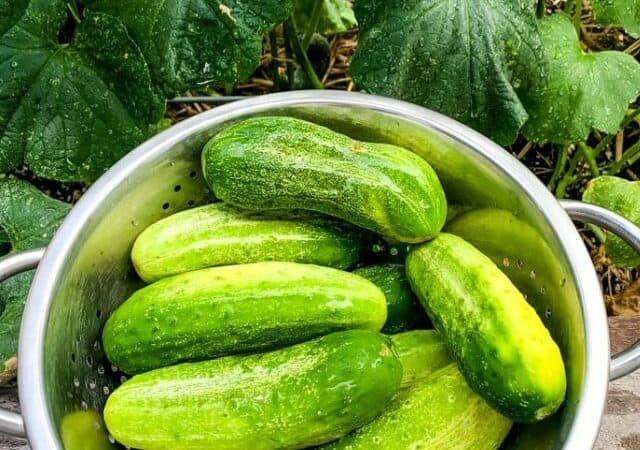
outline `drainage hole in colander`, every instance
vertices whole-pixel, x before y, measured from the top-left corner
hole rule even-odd
[[[545,286],[541,286],[539,291],[540,291],[541,294],[544,295],[546,294],[546,288]]]
[[[82,410],[88,410],[88,406],[87,402],[83,400],[81,403],[81,406]]]
[[[97,371],[99,375],[104,375],[105,371],[105,367],[101,364],[99,364],[97,368]]]
[[[564,287],[565,286],[567,281],[566,278],[563,278],[560,283],[560,287]]]
[[[162,206],[163,211],[164,210],[166,210],[170,207],[170,203],[169,202],[165,202]]]
[[[552,316],[552,312],[550,308],[547,308],[544,313],[544,314],[546,318],[550,318]]]
[[[536,278],[536,274],[535,270],[531,270],[529,276],[531,279],[535,279]]]
[[[195,206],[195,201],[193,200],[188,200],[187,205],[188,207],[192,207]]]
[[[120,376],[120,382],[123,383],[127,381],[127,377],[125,375],[121,375],[123,376]]]
[[[176,185],[174,188],[174,192],[180,192],[182,188],[182,186],[180,185]]]
[[[80,381],[76,376],[73,381],[74,387],[76,387],[76,388],[80,386]]]
[[[110,388],[107,386],[103,386],[102,390],[104,395],[107,396],[110,394]]]
[[[516,263],[516,264],[519,270],[520,269],[524,266],[524,261],[520,259],[518,259]]]
[[[189,173],[189,177],[193,179],[196,178],[197,174],[197,172],[196,171],[192,171]]]
[[[86,363],[89,368],[93,367],[93,362],[94,364],[93,357],[90,355],[86,357]]]
[[[71,359],[74,364],[76,361],[76,357],[75,353],[72,353],[71,355]]]
[[[509,267],[510,265],[510,260],[506,255],[503,259],[502,263],[504,267]]]
[[[101,349],[101,342],[98,340],[97,339],[94,343],[93,347],[95,351],[100,351]]]
[[[99,320],[100,319],[102,315],[102,312],[99,308],[96,312],[96,316]]]
[[[94,379],[90,379],[87,384],[90,390],[95,390],[97,385],[95,380]]]

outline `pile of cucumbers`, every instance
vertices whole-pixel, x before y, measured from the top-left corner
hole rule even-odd
[[[137,239],[130,254],[137,273],[148,285],[134,293],[108,318],[103,333],[103,345],[110,362],[132,376],[108,397],[103,416],[110,434],[124,446],[146,450],[247,449],[295,449],[315,447],[326,449],[498,449],[514,422],[534,422],[554,414],[564,401],[567,378],[559,348],[522,294],[489,258],[457,235],[442,233],[447,213],[446,196],[431,165],[407,149],[387,144],[360,142],[321,126],[289,117],[262,117],[241,121],[223,130],[207,143],[201,155],[205,179],[219,202],[176,213],[148,227]],[[397,261],[370,265],[372,244],[383,238],[409,251],[396,256]]]

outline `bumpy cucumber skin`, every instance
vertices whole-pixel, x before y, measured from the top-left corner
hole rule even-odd
[[[103,331],[103,345],[108,358],[123,371],[133,374],[183,361],[196,361],[231,354],[245,353],[278,347],[310,339],[330,332],[356,328],[380,330],[386,319],[386,300],[380,289],[367,280],[351,273],[319,266],[284,262],[264,262],[250,264],[209,268],[165,278],[136,292],[118,308],[108,320]]]
[[[332,441],[367,423],[381,412],[398,390],[403,368],[394,353],[389,338],[379,333],[363,330],[351,330],[327,335],[315,340],[267,353],[244,356],[231,356],[198,363],[188,363],[160,369],[136,376],[122,385],[108,398],[104,413],[105,421],[110,432],[118,441],[129,447],[151,450],[182,450],[219,449],[240,450],[299,449]]]
[[[405,266],[400,264],[378,264],[355,269],[353,273],[368,279],[381,289],[385,295],[387,303],[387,320],[382,330],[385,333],[396,333],[412,329],[420,325],[425,325],[428,321],[423,310],[412,291],[406,276]]]
[[[331,215],[398,241],[410,243],[423,242],[435,236],[444,224],[446,217],[446,201],[444,192],[434,171],[428,163],[407,149],[386,144],[360,142],[316,124],[288,117],[262,117],[243,121],[224,130],[207,143],[202,154],[203,169],[207,182],[217,197],[242,208],[257,210],[282,209],[307,209]]]
[[[469,385],[502,414],[519,422],[534,422],[553,414],[564,401],[566,386],[565,368],[559,349],[540,319],[518,290],[490,259],[461,238],[442,232],[435,240],[412,248],[407,259],[407,272],[410,283],[436,328],[446,341]]]
[[[390,336],[403,368],[403,374],[401,387],[406,388],[412,385],[418,381],[426,378],[434,372],[455,361],[450,354],[447,345],[437,331],[433,330],[414,330],[396,334]]]
[[[269,261],[283,261],[314,264],[342,269],[347,269],[356,263],[367,248],[367,236],[350,225],[322,215],[305,212],[253,212],[241,210],[225,203],[215,203],[177,213],[155,223],[143,231],[134,243],[131,255],[135,269],[144,281],[151,282],[168,276],[208,267]]]
[[[640,182],[636,181],[632,182],[615,176],[600,176],[590,181],[583,194],[583,201],[610,209],[616,212],[640,226]],[[609,257],[617,266],[629,268],[640,266],[640,255],[631,247],[613,233],[607,232],[605,246]]]
[[[494,450],[498,448],[507,435],[513,422],[492,409],[481,397],[471,390],[455,364],[450,364],[426,378],[418,381],[409,389],[399,394],[383,412],[382,414],[371,422],[336,442],[323,447],[328,450],[433,450],[450,449],[469,450]]]

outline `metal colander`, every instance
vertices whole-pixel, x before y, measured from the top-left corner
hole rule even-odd
[[[140,285],[128,257],[134,239],[148,225],[169,214],[211,200],[200,170],[200,152],[204,143],[219,130],[238,120],[257,115],[287,115],[314,121],[363,140],[389,142],[409,148],[430,162],[440,176],[450,203],[477,208],[501,208],[512,212],[518,219],[514,226],[484,227],[476,244],[493,257],[527,295],[561,347],[568,373],[568,400],[559,414],[541,424],[516,427],[507,445],[516,448],[590,448],[594,442],[604,408],[609,372],[607,323],[599,283],[587,253],[568,215],[535,176],[497,145],[455,121],[405,102],[353,93],[305,91],[269,95],[224,106],[185,121],[151,139],[127,156],[95,183],[73,209],[46,250],[14,255],[0,262],[0,279],[39,264],[25,310],[19,346],[19,389],[26,433],[33,450],[63,449],[62,438],[83,443],[77,448],[98,449],[110,447],[100,416],[107,396],[125,379],[105,358],[100,341],[102,327],[112,311]],[[576,203],[565,204],[574,214],[622,233],[640,250],[640,233],[632,224],[602,209]],[[639,348],[631,349],[615,363],[615,376],[637,368]],[[20,416],[1,414],[2,430],[18,434],[23,432]]]

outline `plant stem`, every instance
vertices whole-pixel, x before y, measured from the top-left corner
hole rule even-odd
[[[617,175],[621,171],[628,165],[635,163],[640,157],[640,141],[638,141],[624,152],[621,159],[613,163],[608,166],[608,173],[611,175]]]
[[[578,149],[583,155],[586,160],[591,172],[592,176],[596,177],[600,176],[600,173],[594,153],[593,149],[587,145],[583,142],[578,143]]]
[[[303,49],[297,34],[297,30],[290,16],[284,23],[285,30],[287,30],[292,47],[298,61],[308,77],[314,89],[323,89],[323,86],[316,73],[311,63],[305,50]]]
[[[582,152],[576,151],[573,155],[570,162],[569,169],[565,173],[561,180],[558,183],[555,193],[556,198],[563,199],[566,192],[567,187],[574,181],[574,173],[582,159]]]
[[[321,17],[322,7],[324,3],[324,0],[315,0],[313,6],[311,15],[309,23],[302,40],[302,47],[306,52],[309,47],[311,40],[313,36],[317,30]]]
[[[604,137],[593,149],[594,157],[598,157],[603,150],[614,140],[617,134],[611,134]],[[640,107],[635,110],[622,121],[620,128],[625,128],[639,116],[640,116]]]
[[[280,91],[280,79],[279,72],[278,53],[278,49],[277,36],[275,30],[269,31],[269,34],[271,61],[270,67],[271,71],[271,76],[274,84],[272,89],[276,92]]]
[[[559,178],[561,177],[564,172],[566,165],[568,157],[568,144],[559,148],[555,166],[550,180],[548,184],[549,190],[553,191]]]
[[[67,6],[70,12],[77,24],[80,24],[82,20],[82,17],[79,11],[78,6],[75,0],[72,0],[67,2]]]
[[[575,12],[573,17],[573,21],[574,25],[579,38],[581,35],[581,26],[582,4],[582,0],[576,0],[575,5]]]

